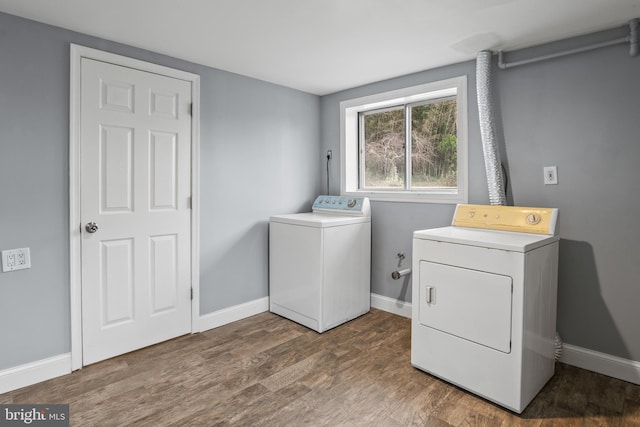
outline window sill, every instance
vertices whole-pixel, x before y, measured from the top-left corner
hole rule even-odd
[[[367,197],[371,201],[401,202],[406,203],[424,203],[447,204],[469,203],[467,197],[455,191],[428,192],[396,191],[383,191],[359,190],[357,191],[347,191],[342,194],[346,196]]]

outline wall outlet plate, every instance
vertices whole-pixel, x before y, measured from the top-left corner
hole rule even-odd
[[[2,271],[6,272],[24,269],[31,268],[30,253],[30,248],[21,248],[15,249],[5,250],[1,251],[2,265]]]

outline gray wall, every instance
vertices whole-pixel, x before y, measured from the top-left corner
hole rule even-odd
[[[560,211],[559,228],[561,238],[559,268],[558,330],[566,343],[636,361],[640,361],[640,313],[638,309],[640,266],[637,247],[640,237],[637,214],[640,210],[640,98],[640,57],[630,58],[626,44],[511,69],[494,71],[494,98],[497,105],[503,158],[509,171],[510,183],[509,200],[511,204],[556,207]],[[372,292],[410,302],[411,291],[406,282],[390,280],[390,274],[397,265],[395,254],[402,250],[410,260],[412,230],[448,225],[454,208],[448,205],[373,202],[372,206],[373,224],[372,251]],[[321,99],[322,117],[321,133],[322,152],[330,149],[339,154],[339,101],[464,74],[469,77],[469,129],[470,203],[488,203],[475,96],[475,63],[471,62],[423,72],[326,96]],[[511,61],[621,37],[628,33],[625,27],[509,54],[506,59]],[[542,169],[553,164],[558,167],[559,186],[544,186]],[[331,171],[332,193],[339,192],[338,166]]]
[[[309,94],[45,25],[0,13],[0,249],[31,247],[32,269],[0,274],[0,370],[70,351],[68,186],[69,106],[69,43],[75,43],[195,73],[201,77],[201,314],[268,296],[268,219],[271,214],[298,211],[308,207],[320,189],[322,176],[319,137],[319,97]]]

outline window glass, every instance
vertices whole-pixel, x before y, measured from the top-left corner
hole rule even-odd
[[[362,151],[364,155],[364,175],[362,179],[361,188],[405,188],[405,112],[404,107],[385,111],[363,113],[362,138]]]
[[[455,99],[437,101],[411,107],[411,188],[415,189],[436,188],[455,188],[457,184],[457,130],[456,126],[457,106]]]

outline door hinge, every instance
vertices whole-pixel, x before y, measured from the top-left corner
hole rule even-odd
[[[193,300],[193,288],[191,288],[190,291],[190,299]]]
[[[190,103],[188,108],[190,116],[191,115],[193,115],[193,103]]]
[[[192,209],[192,198],[190,195],[187,199],[187,207],[188,209]]]

